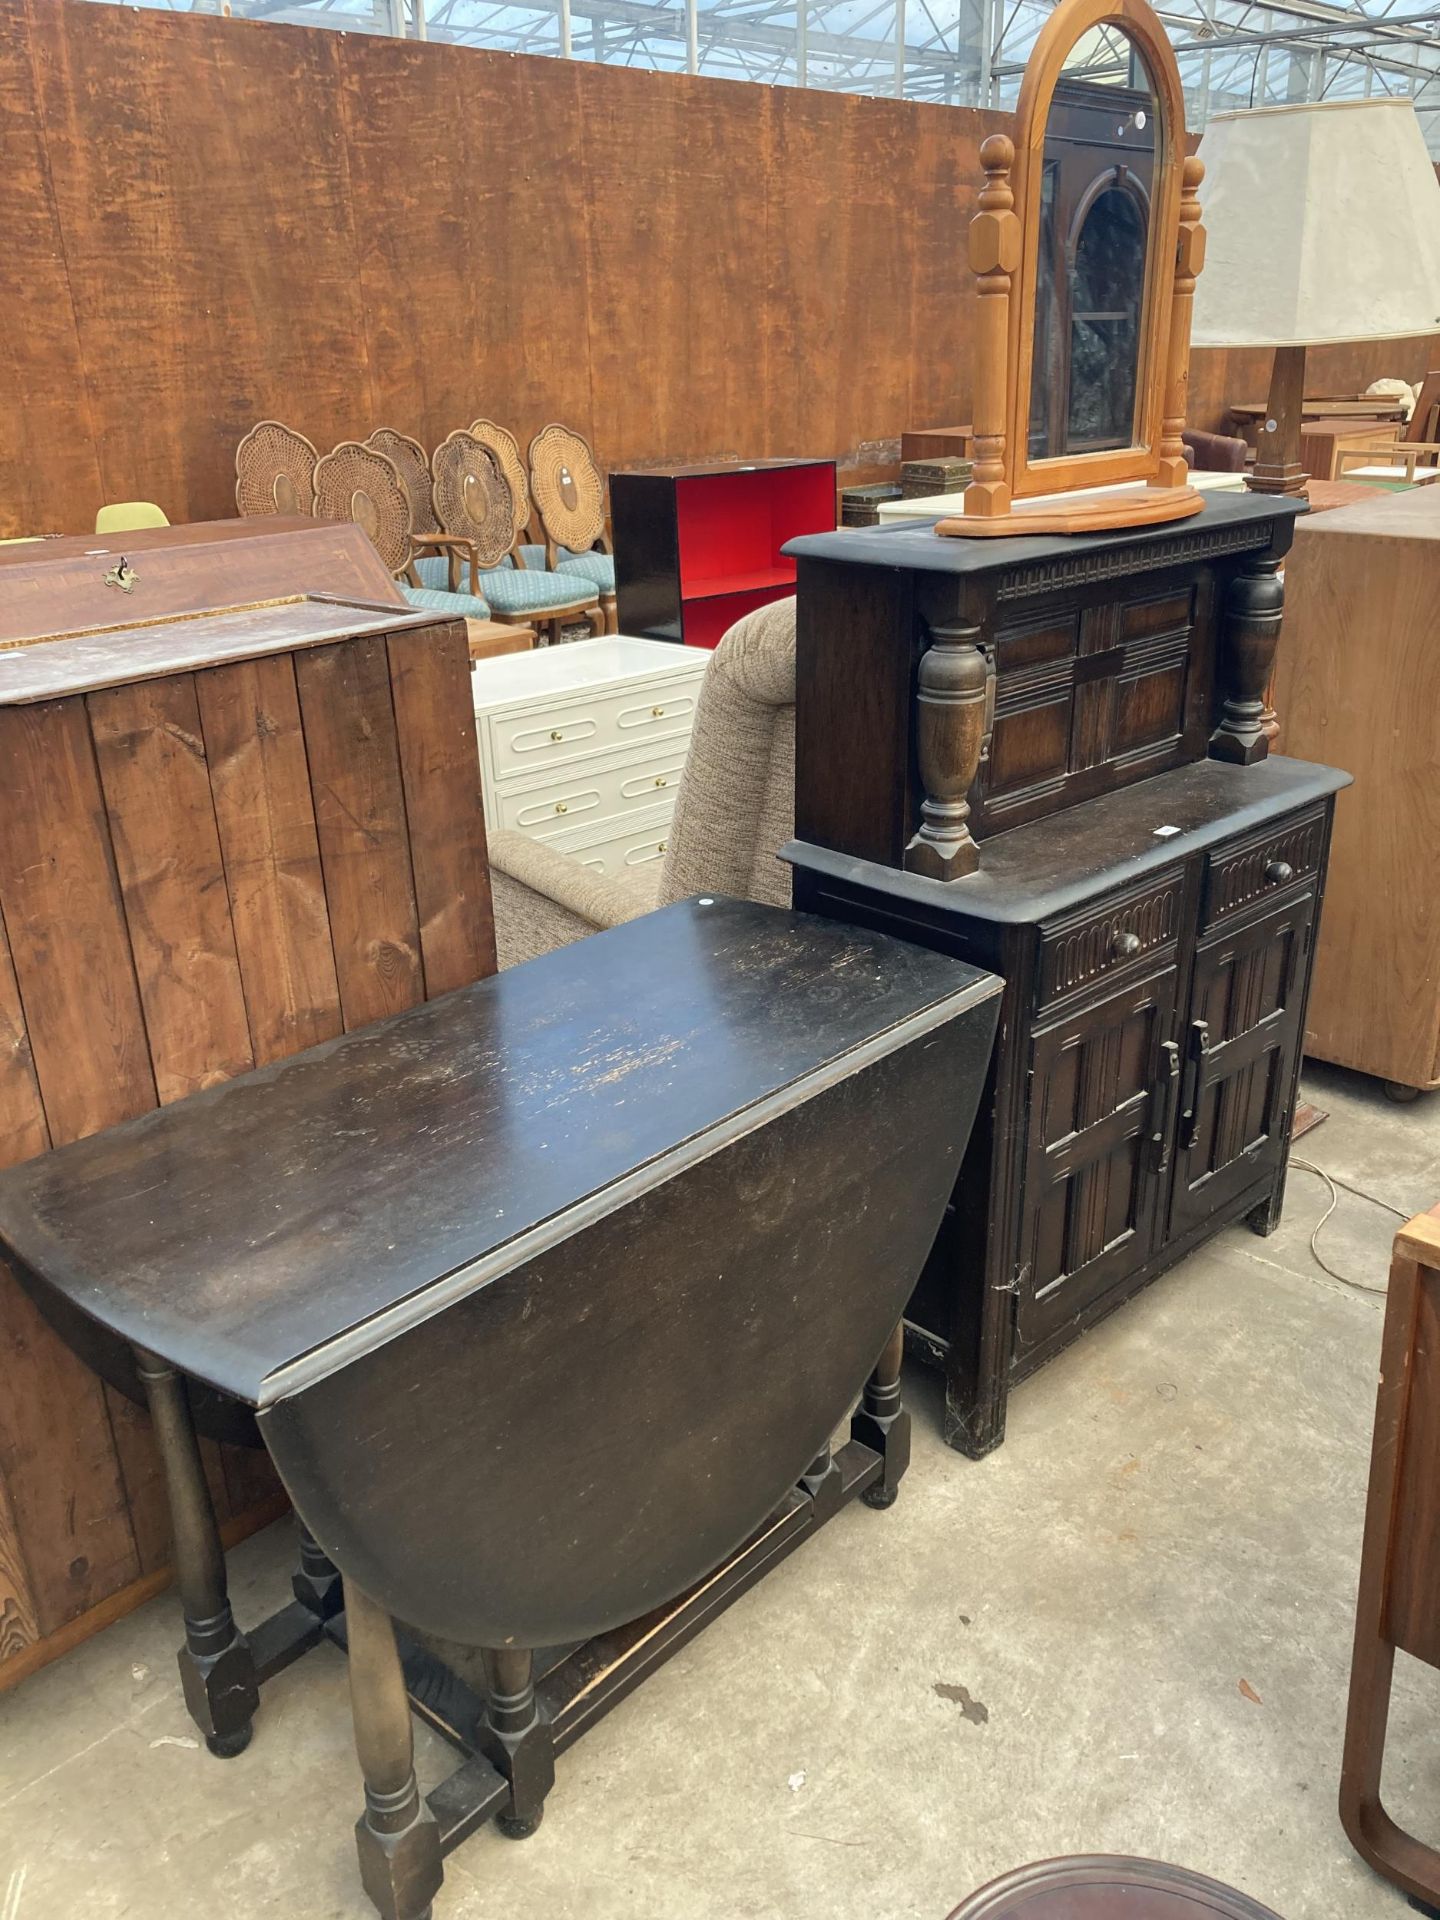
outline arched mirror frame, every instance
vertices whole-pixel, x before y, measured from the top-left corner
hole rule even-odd
[[[1017,295],[1011,302],[1009,359],[1013,370],[1006,440],[1012,451],[1012,496],[1017,499],[1081,486],[1149,479],[1156,473],[1161,439],[1185,138],[1183,96],[1177,64],[1164,29],[1147,0],[1063,0],[1043,26],[1025,69],[1016,114],[1015,204],[1021,221],[1022,248]],[[1136,439],[1128,448],[1029,459],[1027,435],[1033,362],[1033,337],[1044,147],[1052,98],[1074,47],[1087,33],[1108,24],[1127,34],[1145,67],[1158,120],[1136,375]]]
[[[971,228],[970,253],[979,289],[974,410],[975,462],[963,515],[939,522],[938,534],[1013,534],[1018,531],[1075,532],[1171,520],[1199,510],[1204,501],[1190,488],[1181,435],[1186,412],[1191,304],[1204,253],[1197,192],[1204,167],[1186,154],[1183,94],[1177,64],[1163,26],[1147,0],[1062,0],[1042,28],[1026,67],[1016,112],[1016,141],[994,134],[981,145],[987,176]],[[1151,219],[1137,367],[1137,436],[1131,447],[1030,460],[1027,446],[1045,137],[1051,102],[1072,50],[1086,33],[1109,24],[1128,34],[1145,63],[1158,118]],[[1026,506],[1035,496],[1141,481],[1153,490],[1144,500],[1107,495],[1083,505]]]

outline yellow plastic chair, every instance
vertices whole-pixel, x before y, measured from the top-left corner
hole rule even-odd
[[[150,502],[135,501],[105,505],[96,513],[95,533],[106,534],[156,527],[167,527],[171,524],[162,509]]]

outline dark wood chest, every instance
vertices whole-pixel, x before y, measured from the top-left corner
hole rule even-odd
[[[1001,974],[1007,983],[989,1092],[950,1208],[908,1313],[912,1343],[946,1367],[948,1439],[976,1456],[1001,1442],[1008,1388],[1179,1256],[1240,1216],[1267,1232],[1278,1219],[1333,801],[1344,774],[1270,755],[1260,690],[1281,617],[1278,562],[1290,540],[1294,510],[1286,503],[1232,495],[1182,526],[1091,538],[971,542],[941,539],[923,524],[798,541],[796,905],[933,944]]]

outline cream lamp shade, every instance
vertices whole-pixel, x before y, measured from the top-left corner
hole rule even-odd
[[[1207,172],[1200,191],[1208,254],[1195,297],[1191,343],[1203,346],[1293,346],[1402,337],[1433,332],[1440,326],[1440,187],[1411,103],[1403,99],[1371,99],[1225,112],[1209,120],[1198,152]]]

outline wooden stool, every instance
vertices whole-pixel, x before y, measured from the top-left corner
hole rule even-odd
[[[1073,1856],[1020,1867],[990,1883],[956,1908],[948,1920],[1279,1920],[1272,1910],[1242,1894],[1190,1870],[1158,1862],[1115,1856]]]

